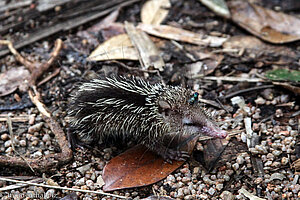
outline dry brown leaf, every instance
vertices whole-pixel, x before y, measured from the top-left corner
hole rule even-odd
[[[254,35],[262,39],[272,43],[283,43],[295,41],[300,39],[300,19],[283,13],[282,12],[278,12],[255,5],[248,2],[239,0],[240,1],[232,1],[228,2],[228,6],[231,12],[232,17],[231,17],[233,21]]]
[[[168,14],[168,8],[170,8],[171,4],[169,0],[149,0],[151,1],[147,1],[143,6],[141,12],[141,19],[142,23],[148,24],[159,25],[165,18]]]
[[[127,188],[144,186],[149,185],[161,180],[167,176],[179,167],[185,162],[181,161],[175,161],[171,164],[166,162],[161,158],[157,156],[152,152],[142,145],[138,145],[130,149],[116,157],[113,158],[104,168],[102,177],[105,183],[103,190],[106,191],[110,191]]]
[[[193,44],[208,46],[214,47],[218,47],[222,45],[227,39],[227,38],[212,36],[205,35],[200,33],[196,33],[179,28],[174,27],[166,25],[156,25],[144,24],[140,24],[139,23],[138,28],[152,35],[160,37],[178,41],[185,42]]]
[[[155,67],[153,68],[158,69],[163,72],[163,66],[164,68],[165,64],[161,56],[159,51],[154,43],[146,33],[140,30],[136,29],[136,28],[132,23],[126,22],[125,23],[125,28],[128,35],[133,45],[134,45],[138,52],[139,58],[141,64],[144,69],[148,69],[151,67]]]
[[[266,63],[270,62],[267,60],[272,60],[271,54],[274,57],[280,57],[283,62],[294,62],[295,57],[298,57],[295,50],[286,46],[280,46],[266,43],[263,41],[253,36],[234,36],[230,38],[225,42],[224,41],[223,48],[226,49],[232,49],[245,50],[250,54],[259,54],[261,61],[263,55],[267,55],[262,59]],[[273,62],[275,62],[274,59]]]
[[[105,183],[103,190],[106,191],[111,191],[121,189],[136,187],[146,186],[154,183],[159,181],[163,179],[179,167],[185,162],[181,161],[172,161],[172,164],[166,162],[159,156],[149,150],[145,147],[141,145],[137,145],[123,153],[112,159],[104,168],[102,177]],[[181,137],[177,139],[181,142],[175,142],[176,146],[180,149],[189,152],[190,154],[193,150],[198,137]],[[174,138],[173,142],[177,140]]]
[[[106,41],[101,44],[92,52],[88,58],[91,61],[100,61],[116,59],[139,60],[138,59],[138,53],[132,44],[127,34],[122,34],[115,36]]]
[[[23,66],[21,67],[14,67],[9,70],[5,72],[0,74],[0,96],[4,96],[10,94],[15,91],[18,87],[24,84],[24,81],[29,79],[30,77],[29,71],[24,67]]]

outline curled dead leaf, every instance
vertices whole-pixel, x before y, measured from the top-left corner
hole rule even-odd
[[[295,41],[300,39],[300,19],[297,18],[290,15],[285,14],[281,12],[276,12],[272,10],[264,8],[248,2],[246,1],[239,0],[228,2],[228,6],[231,12],[232,17],[231,17],[233,21],[254,35],[262,39],[272,43],[283,43]]]

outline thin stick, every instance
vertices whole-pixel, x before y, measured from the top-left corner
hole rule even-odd
[[[76,192],[91,193],[103,195],[110,196],[118,198],[126,199],[126,197],[124,196],[117,195],[103,192],[99,191],[95,191],[79,189],[64,187],[48,185],[35,183],[30,182],[22,181],[11,179],[0,177],[1,182],[2,181],[6,181],[11,182],[24,184],[36,186],[48,188],[64,190],[74,191]]]
[[[225,96],[225,98],[230,98],[239,94],[252,91],[255,90],[265,89],[269,88],[273,88],[275,86],[273,85],[262,85],[264,86],[259,86],[245,89],[234,92]]]
[[[202,78],[205,80],[209,80],[222,81],[241,82],[270,82],[272,81],[268,81],[260,78],[252,78],[236,77],[220,77],[208,76],[204,77],[203,75],[196,75],[192,77],[193,79]]]

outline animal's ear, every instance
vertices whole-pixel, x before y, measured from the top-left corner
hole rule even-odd
[[[163,100],[159,100],[158,103],[159,107],[163,110],[171,110],[171,106],[168,102]]]

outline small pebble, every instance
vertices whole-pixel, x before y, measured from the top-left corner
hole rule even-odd
[[[5,133],[1,135],[1,140],[5,141],[9,139],[10,138],[9,134]]]
[[[245,161],[246,160],[242,157],[244,156],[239,155],[236,160],[236,162],[240,165],[242,165]]]
[[[28,129],[28,133],[30,133],[39,132],[44,124],[45,123],[41,122],[39,123],[29,127]]]
[[[230,179],[230,175],[229,177],[226,173],[223,177],[225,181],[229,181]]]
[[[42,152],[38,151],[37,151],[33,153],[32,156],[33,158],[37,158],[42,156]]]
[[[19,146],[25,147],[27,145],[26,140],[20,140],[19,144],[21,145]]]
[[[283,165],[287,165],[289,161],[290,160],[286,157],[283,157],[281,160],[281,164]]]
[[[278,150],[274,150],[273,152],[272,150],[272,154],[276,157],[278,157],[282,152]]]
[[[86,183],[87,186],[90,187],[94,185],[94,182],[91,180],[87,180]]]
[[[8,147],[5,151],[7,153],[12,153],[13,152],[13,148],[12,147]]]
[[[193,170],[193,174],[194,174],[198,175],[200,170],[200,167],[195,167]]]
[[[101,175],[100,174],[97,178],[96,184],[100,187],[102,187],[105,183]]]
[[[167,175],[169,176],[165,179],[170,182],[175,182],[176,181],[174,176],[172,175]]]
[[[186,195],[184,198],[184,200],[194,200],[195,199],[193,195]]]
[[[234,198],[234,196],[231,192],[227,191],[223,191],[220,196],[222,199],[223,200],[233,200]]]
[[[70,178],[74,177],[74,173],[72,172],[70,172],[66,174],[67,179],[68,178]]]
[[[83,186],[85,183],[85,177],[80,178],[79,180],[75,181],[75,185],[78,186]]]
[[[29,124],[32,125],[35,123],[35,117],[36,115],[35,114],[31,114],[30,116],[29,114]]]
[[[239,168],[239,164],[238,163],[234,163],[232,166],[232,167],[236,172]]]
[[[217,184],[216,187],[217,190],[220,191],[222,190],[224,186],[222,185],[224,184]]]
[[[176,197],[179,198],[183,198],[184,197],[183,188],[179,188],[177,192],[177,193]]]
[[[36,141],[31,142],[32,147],[33,146],[37,146],[38,142],[38,140],[34,140]]]
[[[51,138],[49,134],[45,134],[42,139],[42,141],[46,142],[51,140]]]
[[[215,192],[216,190],[215,189],[211,187],[208,191],[208,193],[212,196]]]
[[[261,97],[258,97],[255,101],[256,104],[258,105],[262,105],[266,103],[266,100]]]
[[[191,182],[191,179],[188,177],[183,177],[182,180],[183,183],[186,183]]]
[[[11,140],[9,140],[4,143],[4,147],[7,148],[11,146]]]
[[[275,112],[275,116],[278,118],[283,116],[283,111],[281,109],[277,109]]]

